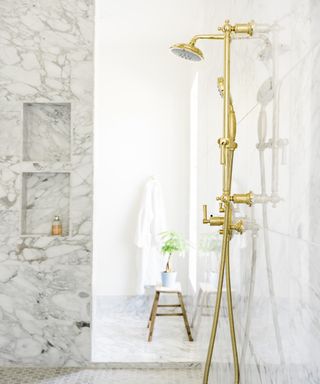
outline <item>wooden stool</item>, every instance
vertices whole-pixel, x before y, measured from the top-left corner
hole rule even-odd
[[[178,282],[174,288],[169,288],[160,286],[156,286],[154,299],[148,323],[149,332],[148,341],[151,342],[152,340],[153,332],[154,328],[155,320],[157,316],[183,316],[184,322],[186,329],[188,335],[189,341],[193,341],[191,332],[184,303],[183,298],[181,291],[181,286]],[[179,304],[159,304],[160,293],[172,294],[171,293],[177,294],[179,300]],[[181,307],[181,313],[157,313],[157,307],[171,307],[176,308]]]

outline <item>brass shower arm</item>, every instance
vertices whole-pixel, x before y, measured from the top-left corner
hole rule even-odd
[[[194,46],[197,40],[223,40],[224,38],[224,34],[204,34],[200,35],[196,35],[192,37],[189,44],[193,46]]]

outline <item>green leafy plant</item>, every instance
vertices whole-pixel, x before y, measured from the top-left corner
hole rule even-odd
[[[165,272],[171,272],[173,271],[171,263],[172,255],[174,253],[179,252],[183,252],[186,248],[187,245],[185,239],[178,233],[174,231],[167,231],[160,234],[163,243],[161,248],[161,252],[166,255],[168,255],[168,260],[167,260]]]

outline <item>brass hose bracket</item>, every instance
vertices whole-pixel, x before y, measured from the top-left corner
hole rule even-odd
[[[252,206],[254,197],[254,195],[252,191],[249,192],[245,194],[235,194],[232,196],[230,196],[230,200],[235,203],[238,204],[247,204],[248,206]]]
[[[228,138],[219,138],[217,142],[218,142],[220,149],[220,164],[223,165],[225,164],[226,156],[226,148],[229,144],[230,142]]]

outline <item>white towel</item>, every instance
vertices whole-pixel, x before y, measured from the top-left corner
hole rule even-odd
[[[138,290],[140,294],[144,293],[144,287],[159,284],[161,277],[161,271],[164,270],[166,261],[164,255],[161,254],[161,241],[159,234],[167,229],[166,224],[164,202],[160,184],[153,177],[147,181],[145,186],[138,216],[137,230],[135,236],[135,245],[139,248],[138,255],[139,286]]]

